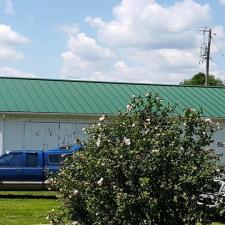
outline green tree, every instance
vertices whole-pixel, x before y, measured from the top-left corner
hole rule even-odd
[[[180,85],[187,85],[204,86],[205,84],[205,74],[200,72],[200,73],[194,75],[191,79],[187,79],[180,83]],[[220,79],[216,79],[215,76],[211,75],[209,75],[208,81],[208,85],[211,86],[224,86],[224,82]]]
[[[218,158],[213,151],[208,148],[213,133],[216,128],[210,119],[202,119],[201,112],[190,108],[185,110],[183,115],[177,115],[174,107],[164,103],[158,95],[147,94],[145,98],[134,96],[128,105],[126,112],[122,113],[115,119],[109,119],[104,114],[100,119],[99,123],[87,130],[88,140],[85,150],[74,154],[65,160],[65,165],[57,175],[49,182],[59,190],[59,200],[62,205],[60,210],[50,213],[50,219],[53,224],[107,225],[143,225],[147,224],[162,225],[194,225],[204,217],[205,212],[201,212],[197,205],[197,199],[203,191],[203,186],[218,175]]]

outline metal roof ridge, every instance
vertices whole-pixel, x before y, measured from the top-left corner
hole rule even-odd
[[[196,88],[212,88],[225,89],[225,86],[204,86],[188,85],[170,84],[166,84],[148,83],[132,82],[114,81],[103,81],[85,80],[66,79],[60,79],[46,78],[42,78],[24,77],[14,77],[0,76],[0,81],[1,79],[16,80],[28,80],[47,81],[52,81],[61,82],[82,83],[92,83],[109,84],[113,84],[132,85],[138,85],[157,86],[161,86],[176,87],[183,88],[187,87]]]

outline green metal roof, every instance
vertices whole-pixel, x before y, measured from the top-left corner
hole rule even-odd
[[[90,115],[106,113],[109,114],[117,114],[119,110],[124,110],[130,100],[132,95],[142,95],[151,92],[157,92],[166,102],[175,103],[180,102],[177,108],[178,112],[187,107],[199,108],[203,108],[205,117],[225,118],[225,88],[221,87],[199,87],[189,86],[167,85],[146,84],[128,83],[99,82],[83,81],[61,80],[37,79],[0,77],[0,111],[5,113],[9,112],[34,113],[65,113],[85,115],[86,114]]]

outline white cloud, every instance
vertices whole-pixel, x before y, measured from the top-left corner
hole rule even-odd
[[[0,76],[9,77],[24,77],[35,78],[36,76],[34,74],[25,72],[19,70],[13,69],[15,68],[5,67],[0,67]]]
[[[62,74],[68,78],[118,81],[133,82],[164,83],[178,83],[188,78],[202,70],[202,65],[199,65],[199,48],[202,42],[202,34],[196,29],[204,27],[211,21],[211,10],[208,4],[200,4],[192,0],[177,1],[170,5],[165,6],[161,5],[155,0],[122,0],[120,4],[113,9],[114,18],[110,21],[104,21],[101,17],[92,18],[87,16],[86,20],[91,26],[97,30],[97,39],[90,38],[85,33],[77,33],[71,37],[67,31],[69,39],[68,46],[68,51],[62,54],[63,60]],[[221,27],[215,27],[215,30],[221,38],[225,34]],[[212,49],[216,54],[219,50]]]
[[[221,5],[222,4],[225,4],[225,0],[220,0]]]
[[[4,11],[6,15],[14,15],[14,8],[13,4],[11,0],[5,0],[5,10]]]
[[[195,29],[202,25],[206,24],[210,19],[210,9],[208,5],[202,5],[190,0],[186,0],[178,2],[173,5],[166,7],[164,7],[155,1],[143,0],[123,0],[121,4],[113,9],[114,19],[109,22],[102,21],[102,18],[92,18],[88,17],[87,20],[91,25],[97,27],[99,39],[108,44],[113,46],[128,47],[132,46],[142,48],[168,48],[176,48],[191,47],[195,44],[193,36],[193,29]]]
[[[0,59],[3,60],[9,60],[11,61],[20,60],[24,58],[24,54],[18,51],[5,46],[1,46],[1,43],[0,45],[0,49],[1,47],[0,54]]]
[[[30,39],[24,36],[19,34],[13,30],[12,29],[10,26],[2,24],[0,24],[0,59],[5,60],[19,60],[23,58],[24,57],[23,53],[18,50],[16,50],[15,46],[20,46],[20,45],[28,43],[30,40]]]
[[[77,35],[73,36],[69,33],[68,50],[67,52],[62,53],[63,63],[62,74],[66,77],[70,77],[82,78],[85,73],[85,77],[86,76],[96,72],[97,70],[98,72],[100,68],[104,68],[108,62],[113,56],[113,53],[109,50],[98,45],[96,41],[92,38],[88,37],[86,34],[82,33],[77,33]]]
[[[70,36],[70,41],[69,39],[68,46],[70,51],[75,54],[80,58],[90,61],[97,61],[102,59],[109,58],[113,55],[112,54],[109,50],[98,45],[94,39],[87,36],[83,33],[79,33],[74,37],[75,36]]]
[[[72,24],[68,24],[63,26],[61,26],[59,30],[65,33],[65,34],[74,36],[77,35],[80,30],[79,25],[76,23]]]
[[[13,44],[24,44],[29,42],[30,41],[29,38],[28,38],[24,36],[19,34],[13,30],[12,29],[10,26],[2,24],[0,24],[0,44],[4,44],[8,45]]]

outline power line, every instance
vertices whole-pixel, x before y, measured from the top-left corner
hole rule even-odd
[[[67,19],[55,18],[45,17],[41,17],[37,16],[37,17],[32,16],[28,17],[30,16],[16,15],[10,15],[0,14],[0,16],[5,17],[11,18],[15,19],[26,20],[30,22],[37,20],[41,20],[55,22],[68,22],[72,23],[76,21],[72,19]]]
[[[126,51],[128,52],[117,52],[113,51],[112,54],[118,55],[139,56],[145,56],[156,55],[160,58],[166,58],[171,57],[178,58],[195,59],[199,59],[199,57],[191,56],[180,55],[168,54],[163,54],[155,52],[137,53]],[[70,50],[66,49],[57,50],[55,49],[43,49],[25,48],[7,47],[3,47],[6,49],[21,51],[25,51],[35,53],[45,54],[58,53],[68,52]],[[90,55],[95,55],[95,53],[92,53],[88,51],[73,51],[71,52],[75,54],[78,53],[86,53]],[[104,52],[104,51],[105,50],[101,51]]]
[[[215,39],[213,37],[213,41],[215,45],[219,51],[222,57],[225,59],[225,55],[223,54],[222,50],[218,45]]]
[[[225,67],[224,67],[220,64],[216,62],[216,61],[211,58],[210,60],[215,64],[225,71]]]
[[[54,22],[58,22],[77,23],[81,23],[88,22],[89,24],[93,24],[95,23],[87,20],[88,19],[83,20],[77,19],[67,18],[69,19],[55,18],[47,17],[33,16],[15,15],[10,15],[0,14],[0,16],[5,17],[16,19],[31,21],[41,20],[45,21]],[[195,27],[191,28],[181,29],[174,27],[163,27],[159,25],[150,25],[132,24],[124,23],[113,21],[104,21],[104,23],[112,25],[115,25],[127,27],[132,27],[145,28],[150,29],[148,28],[159,30],[167,30],[167,31],[176,33],[179,32],[184,32],[197,31],[201,28],[200,27],[194,28]]]

